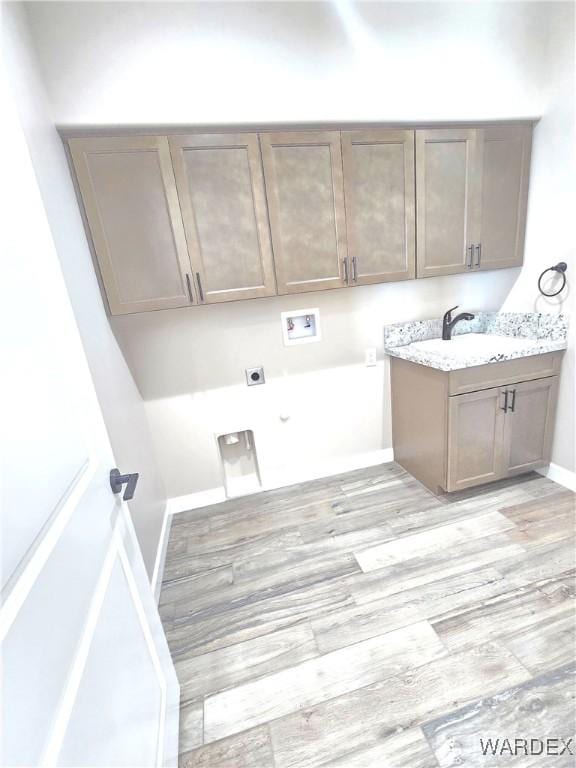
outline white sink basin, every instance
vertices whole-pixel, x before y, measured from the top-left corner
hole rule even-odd
[[[436,357],[455,359],[463,358],[506,355],[512,352],[519,352],[531,349],[534,345],[534,340],[513,337],[476,333],[456,335],[451,340],[436,339],[414,342],[410,345],[412,350]]]

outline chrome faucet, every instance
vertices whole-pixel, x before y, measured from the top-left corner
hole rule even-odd
[[[451,312],[459,307],[458,305],[448,310],[443,316],[442,339],[445,340],[450,340],[452,335],[452,330],[457,323],[462,320],[470,320],[474,319],[475,315],[468,312],[459,313],[456,317],[452,319]]]

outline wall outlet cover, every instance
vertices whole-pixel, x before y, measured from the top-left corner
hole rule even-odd
[[[264,371],[263,367],[256,367],[250,368],[245,370],[246,377],[246,381],[248,386],[253,386],[263,384],[265,383]]]
[[[376,348],[367,348],[365,351],[365,365],[369,367],[377,365],[377,352]]]

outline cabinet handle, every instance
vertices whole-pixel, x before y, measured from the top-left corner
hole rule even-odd
[[[474,245],[471,244],[471,245],[467,247],[466,251],[467,251],[466,265],[468,268],[472,268],[473,264],[473,253]]]
[[[476,262],[475,266],[480,268],[481,258],[481,243],[475,246],[476,250]]]
[[[506,413],[508,409],[508,397],[509,393],[508,390],[506,390],[500,394],[504,394],[504,405],[499,407],[503,410]]]
[[[510,407],[510,411],[515,413],[516,388],[511,391],[512,395],[512,401]]]
[[[354,283],[358,282],[357,281],[357,257],[354,256],[352,259],[352,278]]]
[[[196,271],[196,277],[198,288],[200,300],[202,302],[204,302],[204,297],[201,280],[200,274]]]
[[[345,258],[341,261],[343,262],[344,277],[344,281],[347,285],[348,283],[348,262],[347,258]]]
[[[194,303],[193,295],[190,276],[187,272],[186,274],[186,281],[189,299],[191,303]]]

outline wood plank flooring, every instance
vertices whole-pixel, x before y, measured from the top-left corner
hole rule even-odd
[[[159,610],[181,684],[180,766],[212,768],[397,768],[512,765],[575,765],[576,727],[574,716],[576,598],[575,495],[537,474],[436,498],[394,463],[390,464],[238,499],[173,517]],[[573,754],[543,757],[483,755],[479,738],[573,738]]]

